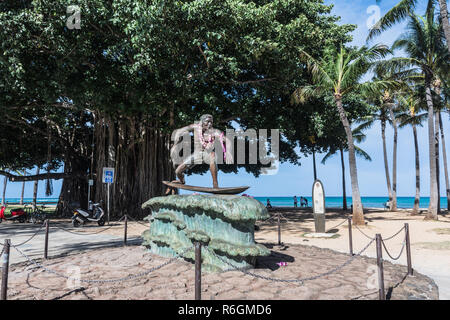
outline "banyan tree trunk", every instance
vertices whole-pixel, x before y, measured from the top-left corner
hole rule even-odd
[[[57,208],[57,215],[62,216],[71,216],[74,208],[80,208],[87,209],[88,184],[87,177],[87,172],[89,165],[88,159],[84,159],[86,160],[69,158],[64,161],[64,172],[73,174],[71,178],[65,178],[63,181],[58,203]]]
[[[113,167],[115,171],[114,183],[110,187],[110,219],[121,217],[126,214],[135,218],[142,218],[144,214],[141,207],[143,203],[153,197],[163,195],[165,190],[162,180],[173,180],[175,176],[170,160],[170,134],[162,133],[157,124],[149,118],[143,116],[139,117],[121,118],[116,119],[99,115],[95,123],[96,159],[95,202],[103,201],[105,209],[107,205],[107,187],[102,181],[103,167]]]

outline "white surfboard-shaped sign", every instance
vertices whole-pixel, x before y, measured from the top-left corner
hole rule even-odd
[[[321,181],[317,179],[314,183],[312,192],[313,204],[313,213],[316,214],[325,214],[325,197],[323,185]]]

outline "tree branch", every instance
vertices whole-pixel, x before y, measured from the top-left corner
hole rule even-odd
[[[35,175],[23,176],[14,175],[8,172],[1,170],[0,171],[0,175],[2,175],[6,176],[9,180],[9,181],[16,182],[25,182],[41,180],[54,179],[52,180],[67,179],[87,178],[87,175],[82,174],[60,173],[48,173]]]

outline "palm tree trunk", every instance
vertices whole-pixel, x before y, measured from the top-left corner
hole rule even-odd
[[[24,203],[24,196],[25,186],[25,182],[23,182],[22,185],[21,196],[20,201],[20,205],[23,205]]]
[[[442,21],[444,32],[446,39],[447,44],[449,52],[450,52],[450,28],[448,16],[448,10],[446,0],[439,0],[440,10],[440,16]]]
[[[6,190],[8,179],[5,175],[4,179],[3,190],[2,198],[2,202],[1,205],[4,206],[6,202],[5,200],[6,198]]]
[[[414,140],[415,152],[415,160],[416,182],[416,191],[413,209],[412,211],[412,215],[416,215],[419,213],[420,207],[420,163],[419,152],[418,141],[416,125],[415,123],[412,124]]]
[[[357,175],[357,171],[355,151],[353,137],[348,119],[342,104],[342,96],[339,94],[335,94],[335,99],[339,115],[343,125],[346,133],[348,146],[349,156],[349,164],[351,180],[352,190],[352,200],[353,210],[352,215],[354,225],[365,225],[362,203],[359,188]]]
[[[439,120],[441,136],[442,152],[443,161],[444,165],[444,170],[446,186],[447,206],[447,210],[450,211],[450,187],[448,171],[447,160],[447,155],[446,150],[444,133],[441,112],[439,112]]]
[[[37,201],[38,186],[39,182],[37,179],[34,183],[33,196],[33,200],[32,205],[34,211],[36,209]],[[39,166],[36,171],[36,175],[38,175],[40,171],[40,170]]]
[[[440,204],[440,169],[439,142],[439,116],[437,110],[434,115],[435,127],[435,151],[436,171],[437,191],[437,213],[439,214],[441,213]]]
[[[392,105],[389,105],[389,110],[391,118],[394,131],[393,155],[393,175],[392,194],[391,211],[397,211],[397,157],[397,151],[398,133],[397,124]]]
[[[431,86],[431,77],[428,75],[426,75],[425,85],[426,89],[426,99],[428,110],[428,129],[429,151],[430,178],[430,201],[427,215],[424,219],[429,219],[438,220],[437,207],[437,200],[438,195],[436,174],[435,147],[435,137],[434,120],[433,122],[434,114],[434,108],[432,99]]]
[[[388,160],[387,155],[386,138],[385,134],[386,124],[386,120],[382,118],[381,125],[381,130],[383,146],[383,151],[384,163],[386,180],[388,191],[389,201],[391,205],[392,202],[392,192],[390,178]]]
[[[314,177],[314,181],[318,180],[317,179],[317,171],[316,164],[315,151],[313,147],[313,165]]]
[[[345,210],[345,212],[348,208],[347,205],[346,192],[345,173],[345,166],[343,150],[344,149],[340,148],[341,161],[342,175],[342,179],[343,197],[343,210]]]

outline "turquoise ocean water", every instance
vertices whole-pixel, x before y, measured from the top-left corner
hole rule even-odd
[[[293,197],[254,197],[258,200],[265,204],[269,198],[272,206],[277,207],[293,207],[294,203]],[[361,197],[364,208],[382,208],[384,203],[388,202],[388,197]],[[398,204],[398,208],[408,209],[409,208],[413,208],[414,202],[414,197],[397,197]],[[342,197],[326,197],[325,202],[326,207],[333,208],[342,208]],[[420,202],[420,208],[427,209],[429,204],[429,197],[421,197]],[[441,208],[447,208],[447,197],[441,197]],[[347,197],[347,204],[349,208],[352,202],[352,197]],[[312,197],[306,197],[308,200],[308,206],[312,206]],[[300,206],[299,194],[297,197],[298,201],[298,206]]]
[[[254,197],[265,205],[267,200],[269,198],[273,207],[293,207],[293,197]],[[362,202],[364,207],[369,208],[375,207],[378,208],[382,208],[384,203],[388,200],[388,197],[362,197]],[[335,196],[337,197],[326,197],[325,201],[326,207],[333,208],[342,208],[342,197]],[[414,203],[414,197],[398,197],[398,208],[412,208]],[[429,197],[422,197],[420,200],[420,208],[424,209],[428,208],[429,202]],[[59,198],[38,198],[37,203],[48,202],[57,202]],[[441,208],[447,208],[447,197],[441,197]],[[17,203],[21,200],[18,198],[6,198],[7,203]],[[352,201],[352,197],[347,197],[347,203],[350,208]],[[32,198],[25,198],[24,203],[32,203]],[[306,197],[308,200],[308,205],[311,206],[312,202],[312,197]],[[299,196],[297,196],[298,202],[298,206],[300,206]]]
[[[57,203],[59,198],[37,198],[36,201],[38,203]],[[20,198],[6,198],[6,202],[9,203],[20,203]],[[24,198],[24,203],[32,203],[33,198]],[[1,196],[0,198],[1,200]]]

